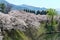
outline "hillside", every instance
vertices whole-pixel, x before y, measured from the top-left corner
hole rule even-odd
[[[21,10],[25,9],[36,10],[34,11],[39,10],[46,10],[46,8],[42,8],[31,6],[23,4],[21,5],[16,5],[9,3],[8,2],[4,0],[0,0],[0,3],[4,3],[6,6],[6,8],[11,7],[12,10]]]

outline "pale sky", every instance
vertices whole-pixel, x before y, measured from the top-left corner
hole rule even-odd
[[[25,4],[28,5],[32,6],[39,7],[52,8],[60,8],[60,0],[5,0],[12,4],[19,5]]]

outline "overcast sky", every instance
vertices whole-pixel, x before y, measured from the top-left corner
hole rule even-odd
[[[5,0],[8,1],[8,2],[16,5],[20,5],[24,4],[33,6],[37,7],[41,7],[50,8],[60,8],[60,0]]]

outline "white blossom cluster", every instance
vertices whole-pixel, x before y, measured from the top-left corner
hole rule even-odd
[[[3,27],[5,29],[13,29],[11,28],[15,29],[19,29],[23,31],[25,31],[26,28],[31,27],[36,29],[41,27],[39,27],[42,21],[43,22],[48,20],[47,15],[36,15],[32,13],[27,13],[23,11],[13,10],[12,10],[7,14],[5,14],[0,12],[0,27]]]

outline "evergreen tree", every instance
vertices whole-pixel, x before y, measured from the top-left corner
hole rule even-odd
[[[36,14],[37,15],[42,13],[38,10]]]
[[[41,15],[46,15],[48,13],[46,11],[42,10],[41,13]]]
[[[5,12],[5,4],[1,3],[3,4],[0,4],[0,10],[1,12]]]

